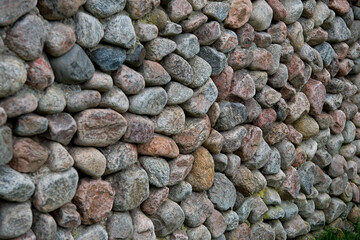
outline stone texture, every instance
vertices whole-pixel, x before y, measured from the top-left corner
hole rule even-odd
[[[197,193],[198,192],[194,192],[189,196],[183,201],[182,201],[180,205],[185,215],[185,223],[190,227],[197,227],[204,223],[207,218],[211,215],[214,210],[213,204],[211,202],[208,198],[205,192]]]
[[[130,18],[129,16],[120,14],[117,14],[107,19],[103,22],[104,34],[103,41],[122,47],[127,48],[131,48],[135,47],[136,41],[136,34]]]
[[[148,141],[148,142],[140,144],[137,146],[137,150],[139,154],[152,156],[159,157],[174,158],[178,156],[179,154],[179,149],[174,140],[168,137],[156,134]]]
[[[54,218],[59,226],[66,228],[73,228],[78,226],[81,224],[81,220],[80,215],[77,211],[76,205],[72,203],[66,203],[60,208],[54,211]]]

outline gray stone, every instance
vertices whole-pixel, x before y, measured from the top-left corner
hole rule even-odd
[[[37,183],[35,192],[33,198],[32,202],[36,209],[42,212],[49,212],[54,210],[71,201],[75,194],[79,177],[77,172],[74,168],[70,168],[70,169],[63,172],[50,173],[41,177]],[[65,187],[67,191],[62,191]]]
[[[251,223],[255,223],[261,221],[261,220],[264,215],[268,210],[268,208],[261,198],[259,197],[255,197],[253,203],[253,208],[248,218],[249,222]]]
[[[67,229],[59,227],[58,226],[55,238],[55,240],[74,240],[74,239],[71,233],[71,229]]]
[[[135,145],[127,143],[119,142],[116,143],[105,148],[101,149],[102,152],[106,158],[106,165],[105,174],[108,174],[118,172],[125,169],[130,166],[137,162],[137,153]]]
[[[113,210],[118,211],[126,211],[138,207],[144,200],[148,198],[149,194],[149,180],[146,171],[139,167],[133,167],[126,170],[116,173],[106,178],[106,180],[110,182],[112,186],[115,191],[115,197],[114,201]]]
[[[349,121],[347,121],[345,125],[344,130],[343,129],[342,134],[344,138],[344,143],[350,143],[355,140],[356,127],[353,122]]]
[[[132,237],[134,229],[131,216],[130,216],[129,212],[114,212],[109,218],[108,216],[106,228],[110,239],[129,239]]]
[[[280,220],[284,221],[287,221],[293,219],[298,213],[298,208],[296,204],[290,201],[282,201],[282,203],[280,205],[281,208],[284,209],[285,213],[285,216]]]
[[[314,11],[314,16],[313,14],[314,23],[314,27],[317,27],[323,24],[326,19],[330,16],[330,12],[329,8],[326,3],[322,2],[317,2]]]
[[[149,183],[157,187],[163,187],[167,186],[169,181],[170,169],[168,164],[166,160],[162,158],[154,157],[140,157],[138,160],[147,173],[149,179]]]
[[[126,112],[129,108],[129,101],[127,97],[123,91],[119,88],[115,86],[106,92],[101,94],[101,100],[99,104],[100,107],[110,108],[120,113],[122,113]]]
[[[148,86],[153,86],[164,85],[170,82],[171,81],[171,77],[169,74],[159,63],[147,60],[145,60],[143,64],[140,68],[139,71],[142,75],[144,78],[147,87]]]
[[[35,235],[36,235],[36,239],[41,240],[54,239],[56,235],[57,230],[57,226],[55,221],[53,217],[49,214],[47,214],[41,213],[35,210],[33,210],[33,222],[32,229]]]
[[[269,205],[268,210],[264,215],[263,218],[266,220],[274,220],[279,219],[284,217],[285,213],[284,209],[278,206],[270,206]]]
[[[231,210],[228,211],[223,213],[224,218],[227,225],[226,231],[231,231],[237,228],[239,224],[239,217],[235,211]]]
[[[12,95],[21,89],[26,81],[27,77],[27,71],[24,64],[22,60],[14,56],[10,56],[2,55],[0,58],[0,98],[6,97]]]
[[[201,225],[195,228],[190,228],[187,230],[188,238],[190,240],[196,240],[200,239],[205,240],[210,240],[211,238],[211,234],[207,228],[203,225]]]
[[[236,190],[234,186],[231,182],[224,174],[218,173],[216,172],[214,177],[214,181],[212,186],[208,191],[209,198],[217,209],[223,211],[230,209],[234,206],[236,199]]]
[[[329,224],[339,217],[346,209],[346,204],[341,200],[337,198],[332,198],[330,202],[329,207],[325,209],[324,210],[325,215],[326,223]]]
[[[23,202],[27,200],[31,197],[34,192],[35,188],[34,184],[28,176],[24,174],[20,174],[20,173],[7,166],[0,166],[0,198],[4,199],[8,201],[19,202]]]
[[[270,153],[271,155],[271,150],[269,146],[266,142],[265,140],[261,139],[260,143],[255,153],[252,158],[243,163],[245,164],[244,165],[251,170],[256,170],[262,168],[266,164],[269,159]]]
[[[68,84],[78,84],[86,81],[92,78],[93,74],[94,76],[95,69],[93,65],[82,48],[79,45],[75,44],[72,49],[63,55],[59,57],[49,59],[55,75],[56,81]]]
[[[171,135],[179,133],[184,128],[185,120],[185,114],[183,110],[178,106],[167,106],[169,107],[165,107],[163,111],[158,115],[151,120],[155,123],[154,124],[155,132],[158,133],[166,135]]]
[[[209,1],[202,10],[205,15],[206,15],[210,18],[212,18],[219,22],[221,22],[225,20],[225,19],[228,15],[230,8],[230,4],[227,2],[213,2]]]
[[[326,42],[324,42],[319,45],[318,45],[314,48],[319,52],[322,59],[325,67],[329,66],[331,62],[335,56],[335,54],[336,54],[334,50],[330,44]]]
[[[165,90],[163,88],[159,87],[153,87],[149,88],[146,88],[136,95],[129,97],[129,101],[130,103],[129,107],[129,111],[136,114],[157,115],[161,113],[167,102],[167,94]]]
[[[97,90],[100,92],[106,92],[110,90],[113,86],[113,81],[110,75],[107,74],[96,70],[92,78],[86,82],[81,85],[81,88],[84,89]]]
[[[127,50],[125,63],[130,66],[135,67],[140,67],[144,61],[146,52],[145,47],[140,43],[138,43],[135,48]]]
[[[48,129],[46,133],[44,135],[45,138],[55,141],[59,142],[64,145],[65,145],[69,144],[73,136],[77,130],[76,122],[75,121],[70,114],[63,112],[47,116],[48,124]]]
[[[168,200],[162,204],[155,214],[151,216],[151,220],[153,221],[155,230],[157,236],[162,237],[168,235],[180,227],[183,223],[185,219],[185,216],[183,211],[180,206],[176,203],[170,200]]]
[[[104,30],[104,34],[103,41],[122,47],[127,48],[131,48],[135,47],[136,41],[136,34],[131,20],[129,16],[120,14],[119,14],[112,16],[106,20],[103,24]]]
[[[269,175],[265,175],[266,177],[267,185],[271,187],[278,188],[281,186],[286,176],[284,172],[280,169],[280,170],[277,174]]]
[[[210,216],[214,209],[214,207],[210,200],[208,198],[206,194],[206,192],[202,192],[198,193],[194,192],[184,200],[182,201],[180,205],[184,212],[185,216],[185,222],[187,226],[192,227],[197,227],[204,223],[206,219]]]
[[[209,63],[209,64],[212,68],[212,71],[211,76],[215,76],[220,74],[225,67],[227,62],[226,55],[221,52],[220,52],[213,48],[206,46],[200,48],[200,52],[198,53],[198,57],[199,56]]]
[[[267,205],[279,205],[281,204],[281,200],[280,196],[276,190],[272,188],[266,187],[263,192],[264,193],[263,198],[264,203]]]
[[[178,54],[184,58],[187,59],[194,57],[200,50],[200,47],[199,42],[196,36],[192,34],[188,33],[186,33],[178,35],[173,39],[177,45],[176,52]]]
[[[237,150],[241,145],[242,141],[245,137],[247,133],[247,130],[242,126],[237,126],[232,129],[227,131],[221,132],[221,134],[224,138],[223,148],[220,150],[225,153],[231,153]]]
[[[20,136],[32,136],[40,134],[46,132],[46,131],[48,127],[48,122],[47,118],[37,115],[38,114],[28,113],[30,114],[23,115],[17,118],[16,123],[14,127],[14,133]]]
[[[146,59],[153,61],[160,61],[166,56],[171,53],[175,51],[177,46],[175,42],[169,39],[158,37],[145,44],[146,54]]]
[[[83,90],[81,91],[76,93],[68,96],[67,98],[67,102],[66,111],[70,113],[79,112],[89,108],[94,108],[98,106],[101,100],[101,95],[98,91],[94,90]]]
[[[281,168],[284,170],[288,169],[296,159],[296,154],[294,145],[289,141],[288,140],[284,140],[281,142],[276,144],[275,146],[279,152],[281,157]]]
[[[340,107],[343,99],[343,95],[339,93],[340,94],[326,94],[326,97],[324,105],[324,109],[330,111],[336,110],[336,109]]]
[[[220,172],[224,172],[227,167],[228,162],[228,158],[225,154],[219,153],[220,154],[213,155],[214,164],[215,168],[215,171]]]
[[[275,233],[271,226],[269,224],[261,222],[260,222],[253,224],[251,227],[251,236],[250,238],[254,240],[274,240],[275,238]]]
[[[103,27],[98,19],[86,13],[82,12],[78,12],[75,17],[76,27],[75,31],[76,35],[76,40],[79,45],[85,48],[92,48],[99,44],[100,40],[104,37],[104,32]]]
[[[30,11],[31,10],[36,6],[37,2],[38,1],[32,0],[33,1],[23,0],[19,0],[17,1],[5,2],[3,3],[4,5],[0,13],[1,16],[0,21],[0,26],[4,26],[13,24],[13,23],[23,15]]]
[[[90,239],[103,240],[107,240],[108,238],[108,234],[104,228],[99,224],[92,224],[94,225],[86,226],[82,225],[82,226],[76,229],[75,233],[72,234],[76,236],[74,239],[77,240],[85,240]]]
[[[308,161],[303,164],[298,168],[298,172],[300,177],[300,182],[301,188],[304,192],[304,193],[308,195],[311,194],[314,181],[315,168],[315,164],[311,162]]]
[[[193,70],[190,65],[185,59],[178,55],[173,53],[172,53],[165,57],[161,63],[162,65],[165,69],[170,75],[173,79],[185,85],[187,85],[191,84],[193,77]]]
[[[120,66],[126,60],[127,54],[126,56],[126,51],[122,48],[114,46],[106,45],[100,44],[102,45],[97,45],[96,48],[89,50],[89,55],[91,59],[102,71],[107,72],[113,71],[117,70]]]
[[[88,11],[98,18],[103,18],[108,17],[118,12],[119,12],[125,8],[126,0],[115,1],[113,0],[87,0],[84,6],[86,9]]]
[[[31,204],[29,201],[21,203],[15,203],[3,201],[0,201],[0,215],[2,216],[0,222],[0,238],[7,239],[18,237],[27,232],[31,227],[33,219],[31,208]]]
[[[279,172],[281,167],[281,156],[279,152],[275,147],[271,148],[271,151],[267,161],[263,168],[261,168],[261,172],[264,174],[275,174]]]
[[[74,166],[83,173],[87,175],[92,177],[97,178],[101,177],[104,173],[107,162],[106,158],[105,157],[98,149],[91,147],[72,147],[69,151],[74,161]]]
[[[258,0],[253,3],[253,10],[251,16],[249,20],[249,24],[251,24],[256,31],[261,31],[265,30],[270,27],[272,18],[273,18],[273,10],[265,0]]]
[[[246,108],[243,104],[239,103],[227,102],[224,101],[219,103],[220,111],[220,115],[215,125],[215,129],[219,130],[220,131],[229,130],[245,121],[247,117],[247,112]]]
[[[153,24],[144,23],[140,22],[137,22],[136,26],[135,24],[135,29],[137,36],[139,39],[139,41],[144,42],[150,41],[154,39],[158,36],[158,31],[159,33],[157,26]]]
[[[277,240],[284,240],[288,239],[286,237],[286,235],[287,237],[286,232],[283,227],[281,222],[278,220],[273,220],[269,222],[269,224],[273,229],[275,233],[275,236]]]
[[[160,31],[159,35],[165,37],[169,37],[178,35],[182,33],[182,26],[179,24],[171,22],[167,22],[166,26],[165,27],[162,31]]]
[[[280,2],[282,3],[286,11],[286,17],[282,20],[287,24],[291,24],[297,21],[300,17],[303,11],[303,6],[304,8],[302,1],[298,0],[290,0],[292,1],[281,0]]]
[[[74,162],[73,158],[71,156],[65,148],[65,147],[60,144],[60,143],[49,141],[48,141],[44,144],[49,152],[49,156],[47,160],[46,165],[51,171],[58,172],[64,171],[68,169],[73,166]]]
[[[188,60],[189,63],[193,70],[193,77],[192,81],[188,86],[192,88],[196,88],[200,87],[208,81],[210,76],[212,72],[212,68],[209,63],[202,58],[198,56],[194,56],[194,57]]]
[[[345,21],[340,17],[336,17],[331,28],[327,31],[328,33],[328,37],[327,41],[331,43],[336,43],[345,41],[351,38],[351,32],[350,30],[346,25]]]
[[[299,207],[299,213],[303,218],[307,218],[313,215],[315,210],[315,205],[314,200],[307,200],[307,204],[301,209]]]
[[[156,236],[154,230],[154,226],[151,220],[144,214],[139,210],[135,209],[131,211],[131,212],[134,228],[134,232],[133,239],[144,240],[156,240]]]
[[[181,202],[187,198],[192,192],[192,188],[191,184],[185,181],[181,181],[180,183],[171,187],[170,186],[169,197],[170,199],[176,202]]]
[[[308,223],[303,220],[299,215],[296,215],[294,218],[283,223],[284,228],[287,234],[287,237],[290,238],[295,238],[295,237],[303,235],[309,232],[310,231],[310,227]]]
[[[193,90],[192,89],[185,86],[180,83],[176,82],[171,82],[165,86],[165,89],[167,93],[168,97],[167,105],[173,105],[180,104],[187,101],[187,100],[191,98],[193,94]]]
[[[324,228],[325,224],[325,215],[323,211],[316,210],[312,215],[307,218],[306,217],[306,221],[310,224],[311,228],[311,231],[319,230]]]

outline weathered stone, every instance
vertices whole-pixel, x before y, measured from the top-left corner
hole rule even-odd
[[[163,85],[169,83],[171,79],[170,75],[166,72],[166,71],[159,63],[147,60],[145,60],[143,65],[142,65],[140,69],[140,73],[144,76],[145,84],[148,86],[152,86]]]
[[[135,48],[131,49],[128,49],[127,53],[126,51],[126,58],[125,63],[130,66],[135,67],[140,67],[144,61],[146,53],[146,51],[144,47],[140,42],[139,44],[137,44]]]
[[[267,134],[264,139],[265,139],[268,144],[273,145],[279,142],[280,142],[288,136],[289,132],[289,130],[286,124],[282,123],[274,123],[271,128]]]
[[[283,182],[282,182],[280,195],[284,197],[296,198],[300,190],[300,184],[299,182],[300,178],[298,173],[295,168],[291,167],[290,167],[285,171],[286,177]]]
[[[236,33],[232,31],[227,29],[228,30],[223,31],[220,37],[214,44],[217,50],[226,53],[232,51],[238,45],[238,41]]]
[[[45,55],[40,55],[40,56],[31,62],[29,62],[29,68],[27,74],[27,80],[26,84],[34,88],[41,90],[42,90],[54,83],[54,74],[49,62],[49,61]]]
[[[179,202],[180,202],[186,199],[192,192],[192,188],[191,184],[185,181],[181,181],[180,183],[171,187],[169,193],[169,198],[174,201]]]
[[[131,48],[135,47],[136,41],[136,34],[130,18],[129,16],[120,14],[119,14],[112,16],[104,21],[103,23],[104,33],[103,41],[122,47],[127,48]]]
[[[33,112],[37,107],[37,100],[35,96],[33,94],[29,93],[24,93],[26,94],[23,94],[7,98],[1,101],[0,102],[0,107],[1,107],[5,110],[7,117],[7,118],[11,118],[19,116],[28,113]]]
[[[185,178],[189,173],[191,171],[194,160],[194,157],[191,155],[179,155],[178,157],[168,162],[170,170],[169,180],[168,185],[170,186],[175,185],[179,183],[185,179]]]
[[[73,228],[77,227],[81,224],[81,220],[80,215],[77,211],[76,209],[76,205],[72,203],[67,203],[55,211],[54,212],[54,217],[58,225],[65,228]]]
[[[112,89],[113,85],[113,81],[110,75],[97,71],[96,70],[92,78],[80,86],[84,89],[98,90],[100,92],[106,92]]]
[[[4,26],[13,24],[13,23],[23,15],[30,11],[31,10],[36,6],[37,2],[38,1],[27,1],[22,0],[18,1],[12,2],[9,1],[5,2],[1,11],[0,26]]]
[[[39,240],[51,238],[54,239],[57,231],[57,227],[56,223],[54,219],[50,214],[46,214],[38,212],[35,210],[33,210],[33,221],[32,230],[34,233],[36,237],[36,239],[41,239]]]
[[[142,90],[143,90],[145,86],[145,82],[144,78],[141,74],[130,68],[125,65],[120,66],[117,71],[113,73],[112,78],[113,76],[114,84],[117,86],[126,94],[137,94]]]
[[[180,104],[186,101],[191,98],[193,94],[193,90],[177,82],[170,82],[170,83],[166,85],[165,89],[167,93],[168,98],[167,105],[171,105]]]
[[[123,49],[119,47],[101,44],[99,45],[89,51],[89,56],[91,59],[102,71],[107,72],[113,71],[117,70],[120,65],[126,60],[126,51]]]
[[[131,211],[131,216],[133,221],[134,231],[133,238],[141,240],[155,240],[156,236],[154,230],[154,226],[151,220],[144,214],[139,210],[135,209]]]
[[[247,111],[244,105],[240,103],[226,102],[220,102],[219,104],[220,110],[220,114],[218,119],[215,125],[215,129],[222,131],[223,130],[229,130],[245,121],[247,117]]]
[[[75,235],[77,240],[85,240],[91,238],[99,239],[100,240],[104,240],[108,239],[108,234],[102,225],[98,224],[92,224],[94,225],[86,226],[83,225],[79,227],[72,233]]]
[[[139,22],[135,25],[135,30],[136,34],[141,42],[145,42],[150,41],[154,39],[158,36],[158,31],[157,25]]]
[[[108,217],[107,222],[107,227],[106,229],[109,235],[109,239],[122,239],[131,238],[133,234],[134,228],[132,221],[132,219],[129,213],[130,212],[115,212],[110,216]]]
[[[185,199],[185,200],[181,202],[181,207],[185,215],[185,223],[190,227],[197,227],[204,223],[207,218],[211,215],[214,210],[214,206],[208,198],[206,194],[206,192],[198,193],[194,192],[189,196]]]
[[[169,166],[165,159],[156,157],[142,157],[138,159],[140,160],[139,161],[142,166],[146,171],[149,179],[149,183],[157,187],[164,187],[168,184],[169,180],[170,170]]]
[[[179,154],[179,150],[174,140],[168,137],[156,134],[148,141],[148,142],[140,144],[137,146],[137,150],[139,154],[152,156],[159,157],[174,158],[178,156]]]
[[[257,223],[256,223],[251,226],[251,233],[250,238],[256,240],[266,239],[267,240],[271,240],[275,239],[275,233],[274,231],[269,224],[261,222]]]
[[[122,114],[126,120],[128,124],[126,131],[123,137],[123,140],[127,142],[134,143],[144,143],[151,139],[153,137],[154,131],[154,125],[152,121],[147,117],[145,116],[141,116],[129,113]]]
[[[171,53],[163,59],[162,64],[162,65],[165,69],[170,75],[173,78],[177,81],[185,85],[187,85],[191,84],[193,77],[193,70],[188,62],[184,59],[178,55],[176,54]]]
[[[113,88],[106,92],[101,95],[101,99],[100,102],[98,106],[110,108],[120,113],[123,113],[127,111],[129,107],[129,102],[127,97],[123,91],[115,86]]]
[[[45,45],[44,48],[51,56],[58,57],[64,54],[70,50],[72,48],[76,41],[76,37],[74,32],[71,27],[59,22],[55,22],[50,25],[50,26],[47,33],[45,41]]]
[[[215,173],[213,186],[208,190],[209,199],[211,200],[214,205],[214,207],[222,211],[225,211],[233,207],[235,203],[236,197],[236,190],[235,188],[228,178],[223,174],[219,173]]]
[[[340,110],[337,110],[330,112],[330,114],[332,118],[332,123],[330,127],[331,131],[335,134],[339,134],[344,130],[346,122],[346,116],[344,112]]]
[[[111,0],[103,1],[94,0],[90,0],[86,2],[84,6],[86,9],[88,11],[98,18],[103,18],[108,17],[124,9],[126,3],[127,2],[123,0],[115,2]]]
[[[249,24],[253,26],[256,31],[262,31],[268,28],[271,24],[271,20],[273,16],[273,11],[266,1],[257,0],[253,4],[251,16],[249,20]]]
[[[212,68],[212,71],[211,76],[215,76],[220,74],[222,72],[226,65],[227,60],[225,54],[216,50],[213,48],[206,46],[200,48],[200,52],[198,53],[198,57],[199,56],[209,63]]]
[[[269,108],[271,107],[279,101],[280,101],[281,97],[281,94],[274,89],[266,85],[261,91],[257,93],[255,98],[259,103],[261,105],[264,107]]]
[[[188,60],[189,63],[193,70],[193,77],[192,81],[188,86],[192,88],[197,88],[202,86],[208,81],[212,71],[212,69],[209,63],[208,63],[202,58],[198,56],[194,56],[194,57]]]
[[[176,43],[173,41],[169,39],[159,37],[152,40],[145,45],[146,53],[146,57],[148,60],[155,61],[159,61],[163,59],[166,56],[176,50]]]
[[[326,222],[328,224],[332,222],[336,219],[344,212],[346,208],[346,204],[341,200],[337,198],[332,198],[330,203],[329,207],[324,210]]]
[[[168,3],[167,8],[170,20],[176,23],[184,19],[191,13],[193,9],[191,5],[188,1],[184,0],[173,0]]]
[[[270,152],[271,150],[268,144],[262,139],[259,144],[255,153],[251,159],[247,160],[244,164],[245,166],[251,170],[256,170],[261,168],[266,164],[269,159]]]

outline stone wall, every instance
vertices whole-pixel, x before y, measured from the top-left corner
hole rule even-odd
[[[334,0],[215,0],[1,0],[0,8],[0,239],[86,240],[127,239],[143,240],[160,239],[176,240],[245,239],[316,239],[327,225],[350,230],[360,215],[360,157],[360,91],[360,1]]]

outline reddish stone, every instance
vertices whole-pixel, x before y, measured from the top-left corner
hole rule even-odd
[[[168,162],[170,170],[170,174],[169,181],[168,185],[170,186],[178,184],[185,179],[189,172],[191,171],[194,159],[193,155],[179,155],[178,157]]]
[[[248,23],[247,23],[243,25],[243,26],[236,30],[236,32],[238,39],[239,45],[243,48],[250,48],[254,40],[255,35],[254,28]]]
[[[324,112],[321,113],[317,115],[315,115],[315,120],[316,120],[318,124],[320,129],[325,129],[329,128],[332,122],[332,117],[328,114]]]
[[[288,101],[292,99],[295,95],[296,93],[296,89],[291,85],[287,83],[286,82],[285,86],[282,87],[280,91],[281,94],[283,99],[284,99]]]
[[[329,82],[331,78],[331,76],[327,69],[325,68],[323,69],[319,72],[316,73],[312,75],[312,78],[319,81],[323,83],[324,86],[326,86]]]
[[[280,20],[280,21],[286,18],[287,14],[286,10],[283,4],[278,0],[266,0],[268,4],[269,4],[273,11],[273,19],[276,20]]]
[[[244,106],[246,107],[247,113],[247,120],[250,122],[252,122],[257,119],[259,115],[260,115],[262,110],[261,107],[257,101],[253,98],[250,99],[244,102]]]
[[[355,125],[356,127],[360,127],[360,112],[356,112],[356,113],[352,119],[352,121]]]
[[[330,126],[330,128],[333,134],[340,134],[343,130],[345,126],[346,120],[346,116],[344,112],[340,110],[336,110],[329,113],[330,114],[332,119],[332,123]]]
[[[306,42],[311,46],[312,46],[320,44],[326,41],[328,37],[328,33],[323,29],[320,27],[318,27],[313,29],[310,35],[310,39]]]
[[[343,15],[349,12],[350,8],[350,5],[348,1],[346,0],[330,0],[328,6],[335,11],[337,15]]]
[[[200,45],[209,45],[215,42],[221,35],[221,31],[220,24],[214,20],[203,25],[193,32],[193,34],[195,34],[198,39]]]
[[[210,232],[212,237],[215,238],[219,237],[225,232],[227,224],[226,223],[225,219],[222,214],[218,211],[214,209],[212,213],[207,219],[204,224],[208,229]]]
[[[167,10],[170,20],[176,23],[186,18],[193,10],[193,9],[190,3],[186,0],[173,0],[168,3]]]
[[[45,55],[42,55],[33,61],[28,63],[29,66],[27,74],[27,79],[26,84],[32,87],[33,88],[38,89],[43,91],[44,90],[54,82],[54,74],[49,62]]]
[[[238,44],[238,41],[237,36],[234,32],[230,30],[226,30],[221,34],[220,38],[216,41],[214,45],[217,50],[225,53],[228,52],[229,52],[235,48]]]
[[[271,128],[272,124],[276,121],[277,115],[274,109],[270,108],[269,108],[262,110],[262,111],[258,118],[255,120],[253,122],[254,125],[260,127],[262,130]]]
[[[228,59],[228,65],[232,67],[235,70],[237,70],[245,68],[249,66],[253,60],[253,52],[247,49],[237,48],[231,53]]]
[[[252,11],[252,4],[250,0],[233,0],[231,4],[230,10],[228,16],[225,20],[224,22],[226,27],[233,28],[238,28],[242,27],[245,23],[247,23],[250,18]]]
[[[288,116],[286,120],[287,123],[292,123],[294,122],[301,117],[304,113],[304,112],[308,113],[310,110],[310,104],[305,94],[301,92],[298,92],[289,102],[289,111],[290,109]]]
[[[147,86],[152,86],[161,85],[165,84],[169,82],[171,78],[164,68],[158,63],[153,61],[145,60],[142,65],[139,71],[143,76],[145,80]]]
[[[307,154],[306,153],[301,147],[297,147],[296,150],[296,156],[295,160],[292,164],[293,167],[297,168],[299,167],[306,162],[307,158]]]
[[[183,32],[191,32],[195,30],[208,21],[208,17],[201,12],[194,12],[190,14],[190,15],[187,19],[182,21],[181,24]]]
[[[282,199],[295,199],[299,193],[300,189],[300,179],[299,175],[297,171],[294,167],[290,167],[284,172],[286,176],[280,188],[280,194],[282,197]]]
[[[337,43],[332,45],[333,48],[335,52],[338,57],[339,61],[340,60],[344,59],[347,55],[349,50],[349,45],[344,42],[340,42],[342,43]]]
[[[273,43],[277,43],[279,44],[283,43],[286,39],[287,35],[287,27],[285,23],[280,21],[279,23],[271,25],[271,27],[267,29],[267,34],[268,32],[271,36],[272,40]]]
[[[77,130],[77,126],[75,121],[70,114],[63,112],[64,113],[60,113],[52,115],[47,116],[48,122],[48,130],[44,136],[48,139],[55,141],[56,141],[65,145],[69,144],[73,136]]]
[[[244,125],[245,129],[246,127],[247,132],[246,136],[242,141],[241,147],[234,153],[240,157],[242,161],[247,161],[251,159],[254,155],[262,139],[262,130],[258,127],[251,125]]]
[[[235,230],[229,231],[225,233],[225,236],[227,240],[250,240],[251,233],[251,229],[250,228],[246,223],[243,223],[239,225]]]
[[[77,207],[81,217],[82,224],[90,225],[101,221],[105,219],[109,214],[113,206],[115,196],[115,192],[109,182],[98,179],[96,180],[85,178],[81,179],[77,190],[73,200]]]
[[[269,46],[272,42],[272,37],[269,33],[265,32],[255,32],[255,34],[254,41],[257,47],[265,48]]]
[[[276,123],[278,124],[273,124],[269,131],[264,138],[266,142],[270,145],[273,145],[279,142],[280,142],[288,136],[289,132],[289,130],[286,124],[282,123]]]
[[[224,136],[214,129],[212,129],[209,136],[205,142],[204,141],[203,146],[209,150],[212,154],[216,154],[220,153],[224,143]]]
[[[155,214],[159,207],[167,200],[169,192],[169,188],[167,187],[163,187],[165,188],[154,188],[150,189],[150,193],[148,199],[145,200],[141,205],[141,210],[145,213],[151,215]]]
[[[126,131],[123,137],[124,142],[137,143],[144,143],[148,141],[153,137],[154,133],[154,125],[152,121],[147,117],[145,116],[141,116],[129,113],[126,113],[122,115],[126,120],[128,124]]]
[[[19,138],[14,141],[13,147],[13,157],[9,164],[12,168],[20,172],[34,172],[40,168],[46,161],[48,157],[48,153],[45,148],[40,145],[36,142],[29,138]]]
[[[230,93],[230,96],[235,96],[245,101],[255,96],[256,90],[254,81],[249,74],[244,74],[244,73],[240,71],[236,71],[234,74],[232,81]]]
[[[305,80],[305,66],[303,62],[298,56],[295,55],[294,54],[290,60],[290,62],[286,63],[286,65],[288,69],[288,77],[289,81],[295,88],[299,88],[300,87],[304,84]]]
[[[125,94],[136,94],[140,92],[145,86],[145,81],[142,75],[139,73],[130,68],[125,65],[122,65],[112,75],[114,83],[117,86],[123,90]]]
[[[325,102],[326,94],[326,89],[324,85],[319,81],[311,79],[309,79],[303,90],[310,104],[310,114],[317,115],[321,113],[322,111],[323,106]]]
[[[78,227],[81,223],[81,219],[80,215],[77,211],[76,205],[72,203],[67,203],[60,208],[54,211],[54,217],[58,225],[65,228],[73,228]]]
[[[47,35],[45,41],[45,46],[44,48],[47,53],[54,57],[58,57],[64,54],[70,50],[74,45],[76,41],[76,37],[74,32],[71,27],[59,22],[55,22],[50,25],[50,29],[48,30]]]
[[[67,1],[59,0],[39,0],[37,6],[39,9],[42,16],[49,20],[58,20],[70,17],[74,15],[78,10],[80,6],[84,4],[87,0],[70,0],[72,1],[65,0]]]
[[[288,135],[288,140],[294,144],[297,145],[301,143],[303,138],[302,134],[295,129],[292,125],[288,125],[289,132]]]
[[[348,75],[352,69],[354,65],[354,62],[352,60],[348,59],[344,59],[339,62],[339,70],[337,74],[338,77],[339,75],[339,77]]]
[[[29,93],[25,93],[25,94],[15,96],[4,99],[0,101],[0,107],[1,107],[5,110],[7,117],[8,118],[12,118],[28,113],[33,112],[38,107],[38,103],[36,98],[33,94]]]
[[[137,147],[138,153],[144,155],[148,155],[158,157],[174,158],[178,156],[179,154],[179,149],[174,140],[168,137],[156,134],[154,134],[154,135],[148,142],[140,144]]]
[[[257,70],[264,71],[271,70],[273,66],[274,62],[273,55],[268,51],[264,49],[260,48],[253,50],[253,60],[250,65],[249,68],[252,70]]]

